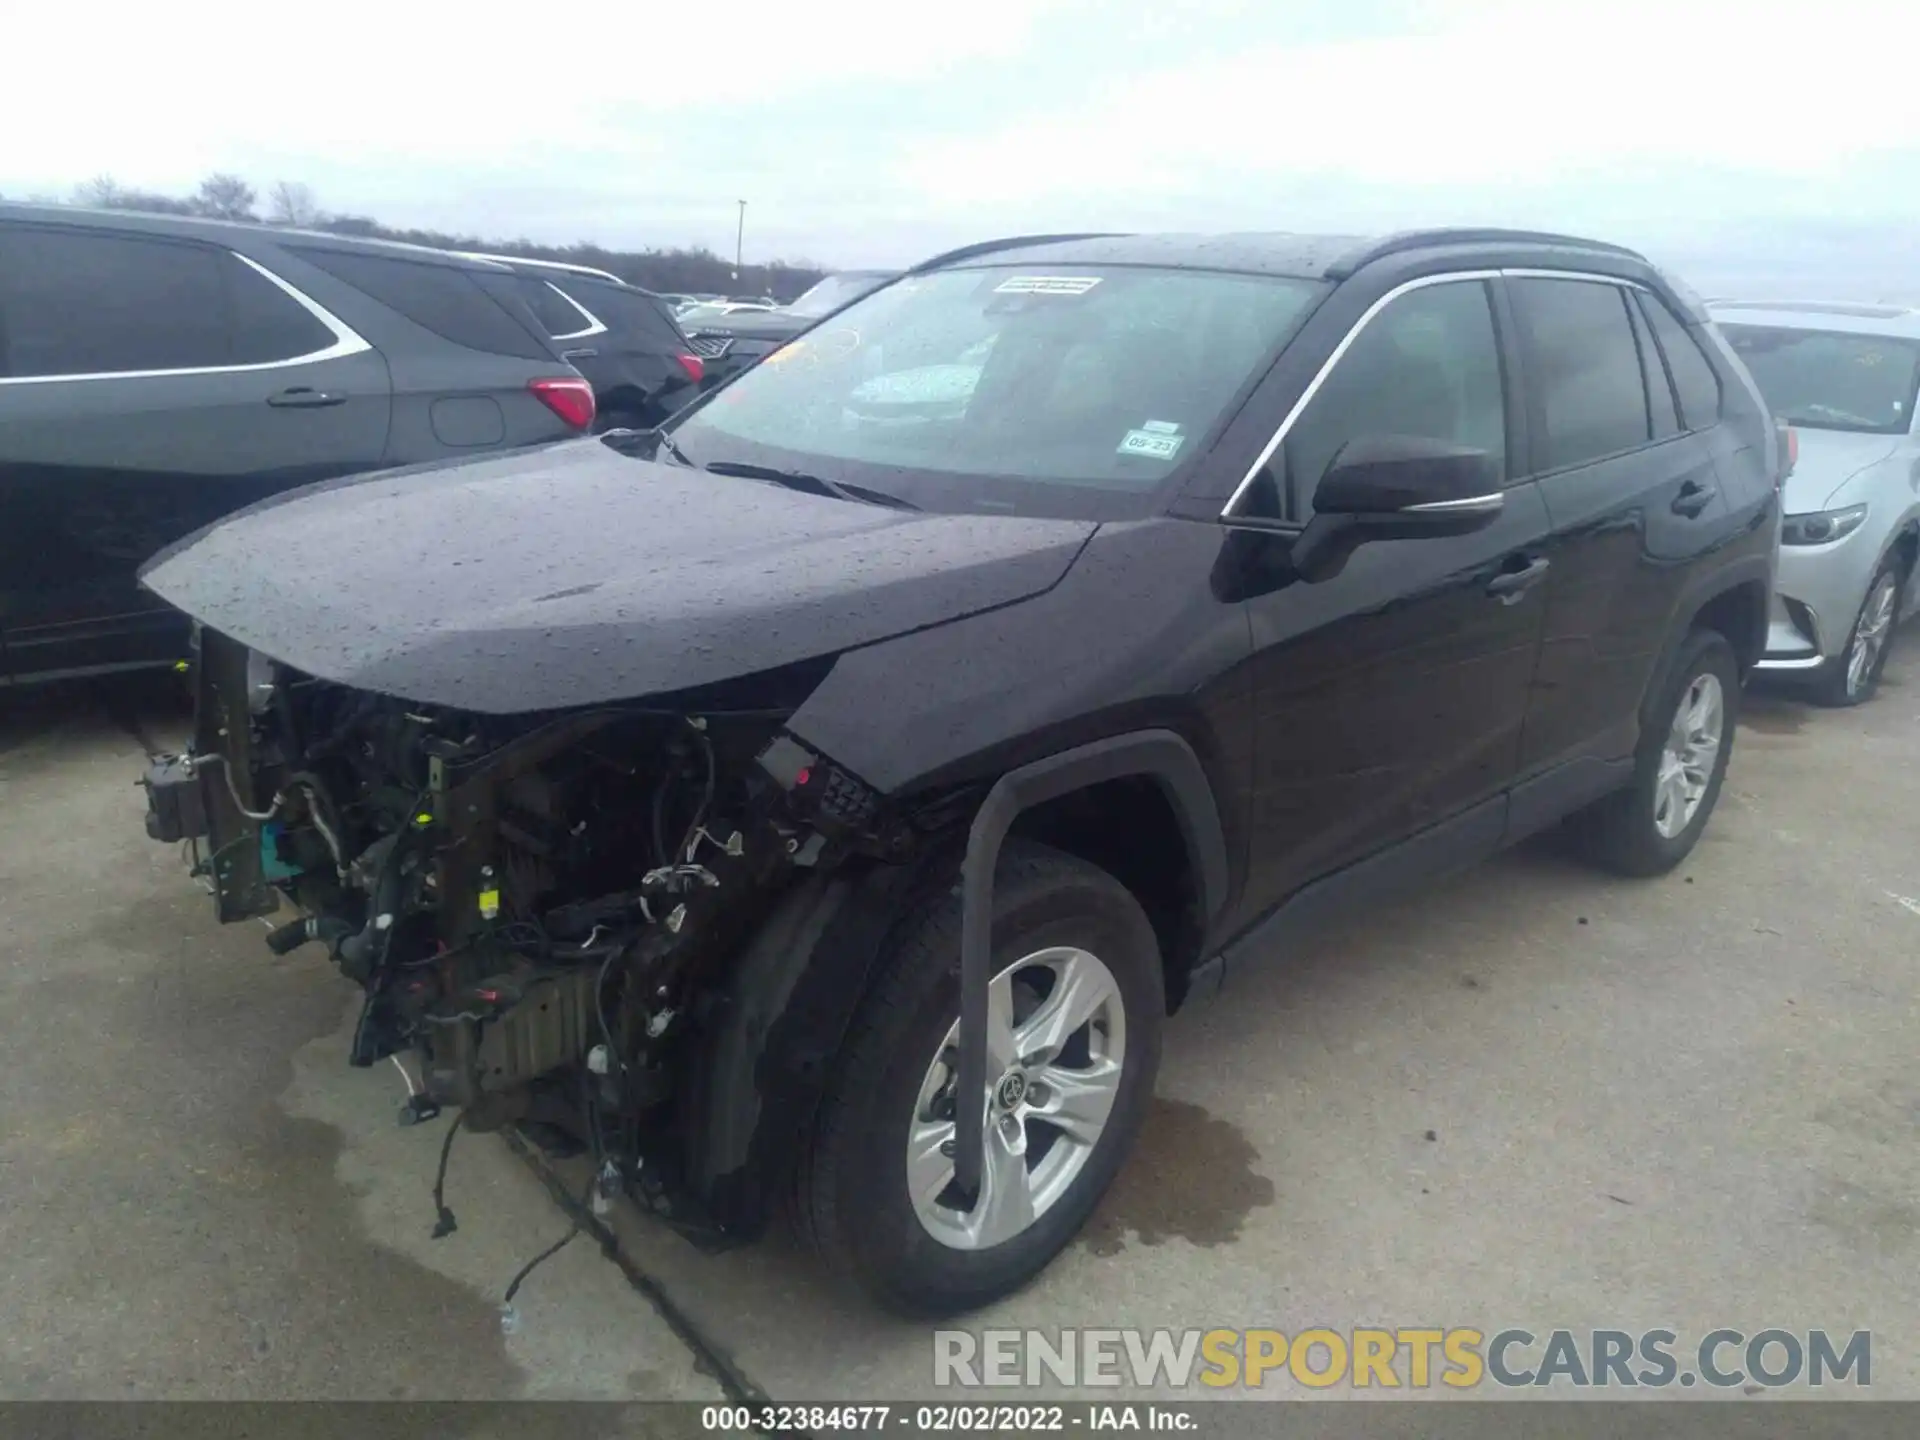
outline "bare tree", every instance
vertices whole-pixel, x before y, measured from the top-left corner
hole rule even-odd
[[[257,196],[252,187],[239,177],[225,173],[215,173],[204,178],[194,195],[192,203],[197,213],[219,219],[249,221],[257,218],[254,211]]]
[[[303,182],[290,182],[282,180],[276,183],[270,192],[268,218],[272,223],[302,227],[312,227],[326,218],[311,188]]]
[[[75,187],[74,195],[75,201],[82,205],[104,208],[114,208],[119,204],[126,192],[110,175],[102,174]]]

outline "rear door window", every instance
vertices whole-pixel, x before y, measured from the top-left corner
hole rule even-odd
[[[478,351],[531,359],[550,359],[546,345],[522,321],[496,300],[463,268],[384,255],[304,248],[297,251],[301,258],[395,310],[409,320],[446,340]]]
[[[101,375],[207,368],[233,363],[220,252],[204,246],[145,237],[23,226],[0,227],[0,336],[6,343],[0,373],[14,378]]]
[[[1540,395],[1544,425],[1535,462],[1539,470],[1552,470],[1593,461],[1649,443],[1652,432],[1646,388],[1623,287],[1602,281],[1522,278],[1509,281],[1515,307],[1531,338],[1530,388]]]
[[[1646,294],[1640,302],[1651,324],[1673,377],[1684,427],[1689,430],[1707,428],[1719,423],[1722,399],[1718,375],[1694,338],[1660,298]]]

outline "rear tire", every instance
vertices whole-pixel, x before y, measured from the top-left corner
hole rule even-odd
[[[1014,1291],[1045,1267],[1084,1224],[1131,1148],[1153,1091],[1165,1006],[1161,961],[1153,929],[1135,898],[1110,875],[1085,861],[1032,843],[1014,841],[1004,851],[995,880],[992,959],[997,988],[1003,981],[1010,1025],[990,1035],[988,1122],[988,1163],[982,1195],[969,1207],[940,1180],[952,1170],[942,1137],[952,1135],[951,1064],[959,1017],[960,906],[957,886],[902,928],[859,1010],[828,1087],[796,1188],[800,1225],[833,1271],[896,1313],[925,1317],[963,1313]],[[1025,1188],[1025,1203],[1003,1210],[988,1204],[996,1175],[1009,1182],[994,1194],[1015,1197],[1011,1175]],[[1067,1030],[1084,1007],[1089,1018]]]
[[[1839,709],[1861,704],[1874,697],[1891,649],[1903,598],[1905,570],[1897,554],[1889,554],[1875,571],[1849,634],[1847,648],[1823,667],[1813,693],[1818,703]]]
[[[1695,630],[1681,646],[1663,684],[1647,707],[1630,784],[1573,817],[1572,830],[1587,859],[1619,874],[1641,877],[1663,874],[1679,864],[1697,844],[1717,801],[1732,748],[1741,692],[1738,663],[1728,640],[1716,631]]]

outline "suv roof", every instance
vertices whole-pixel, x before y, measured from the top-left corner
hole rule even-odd
[[[979,243],[933,257],[913,268],[917,274],[992,254],[1000,260],[1153,265],[1238,271],[1301,278],[1343,279],[1379,259],[1431,249],[1509,251],[1534,248],[1546,254],[1569,254],[1649,264],[1644,256],[1623,246],[1558,233],[1481,227],[1409,230],[1376,237],[1279,232],[1195,233],[1099,233],[1016,237]]]
[[[1450,227],[1407,230],[1374,237],[1268,232],[1139,234],[1111,232],[1013,237],[982,242],[940,254],[913,267],[907,274],[922,274],[991,255],[1001,262],[1129,265],[1197,269],[1340,282],[1377,263],[1396,260],[1417,261],[1425,251],[1469,266],[1578,269],[1652,286],[1694,322],[1708,318],[1704,304],[1690,288],[1637,251],[1616,244],[1554,232],[1486,227]]]
[[[0,220],[47,223],[137,233],[195,238],[226,245],[241,243],[248,237],[319,243],[327,247],[489,272],[506,269],[490,259],[401,242],[277,225],[155,214],[139,211],[56,205],[0,203]]]

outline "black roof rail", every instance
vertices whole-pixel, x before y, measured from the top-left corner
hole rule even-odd
[[[1081,232],[1077,233],[1046,234],[1014,236],[976,243],[938,254],[911,267],[903,273],[907,275],[921,274],[953,263],[998,251],[1036,245],[1111,237],[1129,232]]]
[[[1410,230],[1391,234],[1371,242],[1335,263],[1326,273],[1332,278],[1345,278],[1366,265],[1384,257],[1409,251],[1449,245],[1516,243],[1544,244],[1595,251],[1649,263],[1643,254],[1621,245],[1552,232],[1496,228],[1463,227]]]

